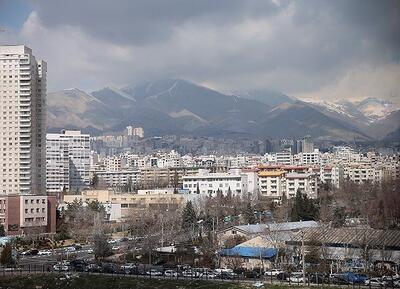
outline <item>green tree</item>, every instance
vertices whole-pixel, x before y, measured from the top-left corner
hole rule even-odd
[[[5,230],[4,225],[0,225],[0,237],[6,236],[5,235]]]
[[[193,205],[191,201],[189,201],[187,202],[182,214],[182,228],[186,231],[191,230],[195,229],[194,228],[197,224],[197,220],[196,213],[194,209]]]
[[[91,182],[91,187],[95,189],[98,187],[99,181],[98,175],[95,173],[94,172]]]
[[[250,202],[248,202],[244,211],[244,215],[245,221],[249,224],[254,224],[256,221],[256,219],[254,215],[254,211],[253,207],[252,207]]]
[[[95,212],[97,212],[103,214],[105,213],[105,209],[103,205],[97,200],[93,200],[92,202],[88,203],[88,204],[87,208],[92,211]]]
[[[313,200],[308,198],[307,195],[298,190],[295,198],[291,212],[291,221],[296,221],[317,220],[318,216],[318,208],[315,204]]]
[[[332,226],[336,228],[341,227],[344,225],[346,216],[345,212],[345,208],[341,207],[335,208],[333,215]]]
[[[232,198],[232,191],[230,187],[229,185],[227,193],[227,197],[230,201]]]
[[[3,248],[0,258],[0,262],[3,266],[12,265],[14,264],[14,260],[12,256],[12,248],[11,244],[7,243]]]
[[[107,240],[107,236],[104,232],[100,232],[95,234],[93,238],[94,244],[93,251],[96,259],[101,259],[108,256],[112,255],[112,251],[110,247],[110,245]]]

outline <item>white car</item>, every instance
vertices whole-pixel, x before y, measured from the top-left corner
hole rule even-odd
[[[163,273],[154,269],[152,269],[146,272],[147,275],[156,276],[161,276],[162,274]]]
[[[288,281],[296,283],[303,283],[304,281],[307,282],[307,278],[303,278],[303,274],[292,274],[287,278],[287,282]]]
[[[271,269],[267,271],[266,271],[264,275],[267,276],[274,276],[274,277],[278,275],[279,274],[284,273],[284,271],[279,269]]]
[[[172,270],[166,270],[164,273],[165,276],[168,277],[177,277],[178,275],[178,273],[176,271]]]
[[[40,256],[48,256],[52,255],[52,252],[48,250],[41,250],[43,251],[39,251],[38,254]]]
[[[264,287],[264,283],[260,281],[256,281],[258,282],[254,282],[252,285],[253,287],[258,288],[263,288]]]
[[[187,271],[183,271],[182,274],[183,277],[194,278],[198,277],[199,276],[198,272],[193,271],[189,270],[185,270]]]
[[[135,264],[131,263],[126,263],[126,264],[121,266],[121,269],[127,270],[134,269],[136,267]]]
[[[117,251],[121,249],[121,247],[119,246],[113,246],[112,249],[113,251]]]
[[[76,250],[76,248],[71,246],[69,247],[65,247],[64,250],[66,252],[75,252]]]
[[[62,264],[55,264],[53,267],[54,271],[68,271],[69,269],[70,268],[66,265]]]
[[[378,278],[372,278],[370,279],[369,279],[365,281],[365,285],[370,286],[368,285],[375,286],[383,286],[387,285],[387,282],[385,281],[383,281]]]
[[[213,279],[217,277],[217,273],[216,275],[215,272],[213,270],[209,269],[210,270],[207,270],[200,274],[202,275],[200,277],[209,279]]]

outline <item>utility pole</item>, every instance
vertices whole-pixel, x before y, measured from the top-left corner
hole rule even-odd
[[[303,280],[303,284],[306,285],[305,272],[305,264],[304,243],[304,231],[301,231],[302,240],[301,243],[302,259],[302,270]]]
[[[214,217],[212,217],[212,224],[213,238],[213,244],[215,244],[215,226]]]

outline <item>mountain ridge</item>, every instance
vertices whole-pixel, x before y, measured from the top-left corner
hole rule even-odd
[[[357,104],[347,103],[328,103],[306,102],[284,94],[267,90],[248,93],[246,97],[235,94],[226,94],[182,79],[164,79],[135,86],[131,85],[121,88],[106,87],[87,93],[79,89],[72,89],[49,93],[48,109],[49,129],[63,127],[87,128],[104,133],[121,131],[128,125],[143,126],[148,134],[193,134],[226,136],[240,134],[256,137],[271,137],[288,138],[299,137],[309,134],[318,139],[352,141],[356,139],[362,141],[381,139],[398,128],[395,124],[397,117],[392,117],[385,124],[386,116],[372,121],[357,109]],[[267,98],[270,91],[271,99]],[[375,132],[381,130],[380,134]]]

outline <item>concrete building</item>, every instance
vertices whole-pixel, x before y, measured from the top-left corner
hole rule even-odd
[[[293,163],[293,156],[290,150],[284,150],[286,151],[279,152],[275,154],[276,159],[275,160],[276,163],[279,164],[288,165],[292,165]]]
[[[55,196],[35,195],[9,195],[5,196],[0,196],[0,222],[4,227],[7,235],[18,235],[36,232],[37,233],[54,233],[56,229],[56,209],[57,205]]]
[[[302,140],[302,144],[301,147],[302,148],[301,152],[306,153],[312,153],[314,150],[314,144],[312,140],[311,136],[307,135],[309,136],[305,136]]]
[[[140,170],[136,169],[131,169],[127,170],[114,171],[104,170],[92,170],[90,171],[91,179],[96,174],[99,180],[99,183],[103,183],[107,185],[109,187],[117,187],[126,185],[130,180],[132,184],[137,184],[140,180]]]
[[[90,152],[90,136],[87,134],[83,134],[79,131],[72,131],[66,130],[59,134],[46,134],[46,149],[48,153],[46,161],[47,173],[47,192],[54,193],[64,190],[74,191],[82,189],[89,186]]]
[[[310,198],[317,198],[318,190],[318,179],[316,175],[311,173],[287,173],[285,177],[286,177],[286,194],[287,198],[291,198],[296,196],[297,191],[304,193]]]
[[[181,210],[186,203],[186,199],[184,195],[171,193],[149,194],[129,194],[127,193],[119,194],[106,190],[87,190],[89,191],[84,191],[80,194],[68,195],[64,195],[63,198],[64,203],[70,203],[76,200],[81,201],[85,203],[89,203],[93,201],[97,201],[105,207],[110,221],[122,221],[131,218],[138,220],[146,213],[152,211],[160,213],[161,212],[167,212],[172,213],[177,210]]]
[[[1,117],[0,126],[0,171],[0,195],[29,194],[42,194],[46,189],[45,179],[46,161],[45,156],[46,152],[45,143],[46,115],[46,77],[47,67],[46,62],[36,59],[31,49],[23,45],[15,46],[0,46],[0,113]]]
[[[277,201],[280,201],[283,195],[286,190],[285,185],[286,187],[285,176],[285,171],[278,170],[276,171],[263,171],[258,173],[259,187],[259,191],[261,196],[267,197]]]
[[[138,136],[136,137],[143,138],[144,136],[144,129],[142,127],[138,127],[128,126],[126,128],[127,136]]]
[[[343,168],[338,166],[330,167],[332,166],[326,166],[320,169],[320,181],[325,184],[330,184],[334,187],[336,188],[340,188],[341,183],[342,184],[344,176]]]
[[[227,173],[210,173],[206,171],[200,171],[199,174],[190,176],[183,176],[183,189],[189,190],[189,193],[194,194],[198,193],[202,195],[211,196],[216,196],[219,191],[224,195],[228,195],[229,191],[231,192],[232,196],[239,196],[244,195],[248,193],[247,182],[247,175],[237,173],[233,174]]]
[[[320,164],[320,154],[318,149],[316,149],[312,152],[303,152],[301,155],[301,163],[302,165],[315,164]]]
[[[280,202],[284,194],[288,198],[294,197],[298,191],[305,193],[308,197],[313,198],[317,198],[318,188],[318,176],[317,174],[301,172],[290,172],[283,170],[269,170],[265,171],[261,171],[258,173],[259,187],[259,191],[261,196],[270,198],[276,202]]]
[[[381,182],[383,178],[383,171],[380,169],[376,169],[372,167],[363,165],[357,165],[355,166],[347,167],[344,169],[344,173],[345,177],[352,181],[356,183],[373,182]]]

